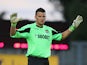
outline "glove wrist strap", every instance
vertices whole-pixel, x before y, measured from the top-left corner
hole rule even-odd
[[[72,33],[76,28],[72,25],[69,27],[69,29]]]
[[[17,23],[11,23],[12,28],[13,27],[16,27]]]

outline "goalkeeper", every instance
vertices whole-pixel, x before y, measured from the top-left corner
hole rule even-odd
[[[78,15],[75,20],[74,20],[72,24],[68,29],[61,33],[60,33],[51,27],[44,25],[46,17],[46,13],[44,9],[42,8],[38,8],[35,13],[35,19],[36,19],[35,23],[29,24],[26,25],[22,27],[17,30],[16,31],[16,27],[17,23],[21,20],[21,18],[17,18],[17,13],[12,14],[10,17],[11,23],[10,32],[10,36],[13,38],[25,38],[28,44],[28,47],[26,55],[28,58],[28,65],[49,65],[48,57],[51,55],[51,49],[50,51],[52,40],[62,41],[60,40],[62,40],[69,36],[71,33],[72,32],[78,27],[83,20],[82,16]]]

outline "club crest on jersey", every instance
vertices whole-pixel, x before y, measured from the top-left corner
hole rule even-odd
[[[49,31],[47,30],[44,31],[47,33],[49,33]]]

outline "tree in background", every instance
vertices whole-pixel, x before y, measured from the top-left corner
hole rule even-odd
[[[82,15],[84,19],[84,23],[82,23],[80,27],[78,27],[80,28],[75,31],[77,32],[73,32],[73,34],[71,36],[72,40],[87,40],[87,36],[85,35],[87,32],[87,30],[85,29],[87,25],[87,14],[86,16],[87,12],[87,0],[60,0],[64,6],[65,10],[65,14],[64,14],[67,21],[71,24],[73,20],[78,14]]]

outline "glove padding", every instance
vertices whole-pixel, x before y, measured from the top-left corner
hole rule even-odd
[[[23,19],[20,18],[17,18],[17,13],[13,13],[10,17],[10,19],[11,23],[16,24]]]
[[[72,32],[79,26],[82,21],[83,23],[83,17],[79,15],[78,15],[75,20],[74,20],[72,24],[69,28],[70,31]]]
[[[83,17],[79,15],[78,15],[74,21],[73,20],[72,27],[73,25],[76,29],[80,24],[81,23],[83,22]]]

